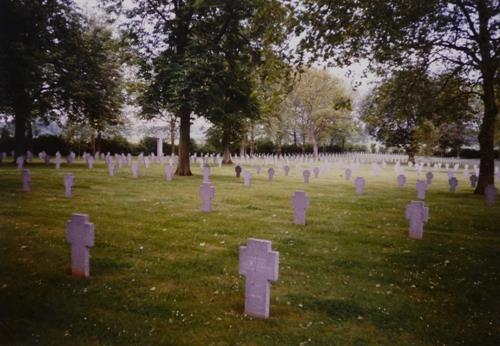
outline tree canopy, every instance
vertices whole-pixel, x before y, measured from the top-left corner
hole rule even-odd
[[[430,76],[419,69],[415,68],[410,70],[400,71],[389,77],[370,93],[364,101],[361,110],[361,119],[366,124],[368,133],[388,147],[396,147],[404,149],[409,156],[410,160],[414,161],[414,157],[426,146],[427,152],[433,152],[434,146],[440,144],[446,148],[455,149],[466,141],[466,129],[472,125],[477,118],[477,111],[474,107],[474,94],[464,94],[463,89],[467,87],[464,81],[456,77],[444,76]],[[443,79],[449,79],[443,89]]]
[[[304,36],[299,47],[303,54],[307,53],[314,59],[319,58],[332,61],[342,65],[347,65],[362,58],[368,58],[382,72],[388,68],[403,70],[415,65],[446,71],[453,76],[460,76],[469,83],[469,92],[478,93],[482,100],[484,110],[479,135],[481,157],[479,182],[475,193],[483,193],[485,186],[494,182],[494,137],[498,108],[495,100],[500,78],[500,5],[498,0],[457,0],[443,1],[437,0],[411,1],[349,0],[338,2],[323,0],[304,0],[297,7],[297,34]]]

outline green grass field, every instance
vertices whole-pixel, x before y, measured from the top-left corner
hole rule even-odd
[[[165,182],[162,166],[154,165],[147,170],[141,167],[140,179],[132,179],[129,167],[118,170],[115,177],[109,177],[105,165],[101,161],[90,171],[81,163],[57,171],[40,163],[31,164],[32,192],[26,193],[21,190],[21,174],[11,165],[0,165],[0,343],[7,345],[45,344],[64,345],[355,345],[376,344],[399,345],[500,345],[500,202],[488,209],[484,196],[475,196],[460,172],[458,193],[449,193],[446,173],[437,174],[427,194],[430,218],[421,241],[408,239],[404,208],[415,197],[416,172],[409,173],[406,187],[398,190],[393,167],[387,165],[381,177],[372,177],[370,165],[363,166],[352,176],[361,175],[367,179],[365,196],[356,196],[353,181],[345,181],[338,167],[305,185],[292,167],[292,177],[285,177],[279,168],[273,182],[268,182],[265,170],[258,176],[253,168],[252,187],[245,188],[241,179],[234,178],[234,167],[212,168],[212,182],[216,189],[213,213],[201,213],[198,194],[201,178],[199,166],[193,167],[194,177],[175,177],[173,182]],[[270,320],[259,320],[244,316],[244,278],[238,274],[238,250],[249,237],[268,239],[280,254],[279,280],[272,285]],[[91,252],[91,279],[76,279],[69,276],[69,248],[65,241],[66,222],[74,212],[87,213],[95,226],[96,243]],[[306,226],[294,226],[290,198],[295,189],[306,190],[311,200]],[[75,176],[74,198],[64,198],[63,174],[71,171]]]

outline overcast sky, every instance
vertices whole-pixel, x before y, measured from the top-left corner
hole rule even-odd
[[[343,80],[346,87],[352,90],[355,97],[355,105],[371,88],[371,86],[375,80],[374,75],[370,74],[363,76],[363,71],[366,67],[366,64],[361,63],[359,64],[353,64],[347,68],[328,68],[329,71],[335,76]],[[97,5],[97,0],[75,0],[78,5],[86,15],[98,15],[101,13]],[[191,136],[198,141],[202,140],[204,136],[203,133],[208,126],[207,122],[203,119],[197,118],[194,123],[191,130]],[[147,123],[139,120],[132,114],[127,114],[136,128],[146,125],[154,125],[163,126],[166,125],[161,123],[155,124],[151,124],[151,121]],[[137,142],[142,135],[138,133],[138,136],[130,136],[130,140]],[[131,133],[137,132],[132,129]]]

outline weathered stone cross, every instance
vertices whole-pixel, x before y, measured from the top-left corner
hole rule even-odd
[[[278,279],[279,265],[279,253],[271,250],[271,241],[252,238],[247,239],[247,246],[241,246],[239,256],[239,274],[246,276],[245,293],[245,314],[260,318],[266,319],[269,317],[270,303],[270,281],[275,281]]]
[[[72,275],[80,277],[88,277],[90,273],[89,266],[89,247],[94,246],[94,225],[90,222],[87,214],[73,214],[67,225],[67,241],[71,246],[71,261]]]

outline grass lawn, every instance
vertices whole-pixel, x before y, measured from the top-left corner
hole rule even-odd
[[[277,169],[274,181],[268,182],[265,168],[259,176],[253,168],[252,187],[243,187],[243,179],[234,178],[234,167],[212,168],[212,182],[216,189],[213,213],[201,213],[198,194],[201,178],[200,166],[193,167],[194,177],[175,177],[173,182],[165,182],[162,167],[154,163],[148,170],[141,166],[140,179],[132,179],[129,167],[117,171],[115,177],[109,177],[104,163],[100,161],[89,171],[82,162],[57,171],[38,162],[29,166],[32,176],[32,192],[21,191],[21,174],[11,165],[0,165],[0,344],[109,345],[321,345],[346,344],[435,345],[439,344],[500,345],[500,202],[488,209],[484,196],[475,196],[460,171],[458,193],[449,193],[446,172],[437,173],[427,195],[430,217],[421,241],[408,239],[405,206],[416,197],[416,172],[407,172],[407,186],[399,190],[393,167],[388,165],[380,177],[373,177],[368,164],[352,175],[366,177],[365,196],[356,196],[353,181],[345,181],[338,167],[305,185],[292,165],[292,177],[284,177],[281,169]],[[238,274],[238,251],[249,237],[268,239],[280,254],[279,280],[272,284],[270,320],[259,320],[244,316],[244,278]],[[87,213],[95,226],[96,243],[91,250],[91,279],[75,279],[69,276],[69,247],[65,240],[66,222],[74,212]],[[294,189],[305,189],[311,200],[306,226],[294,226],[290,199]],[[63,174],[71,171],[75,176],[74,198],[64,198]]]

